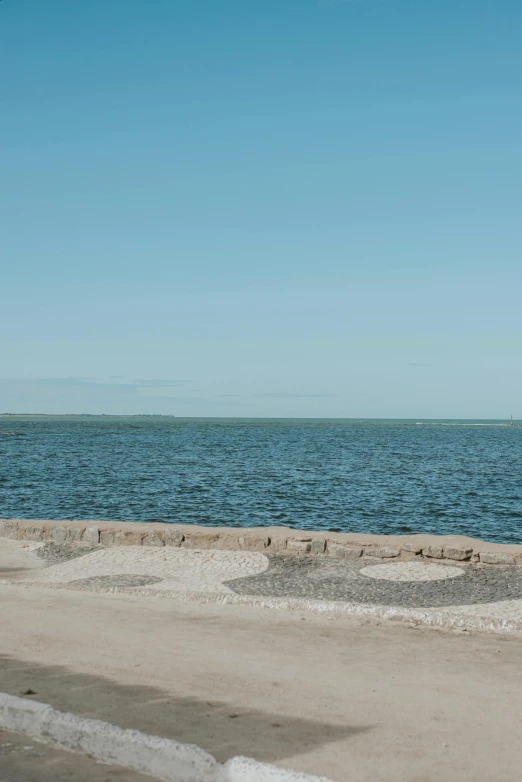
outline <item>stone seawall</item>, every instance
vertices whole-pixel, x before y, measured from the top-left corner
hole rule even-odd
[[[394,560],[447,560],[462,564],[513,565],[522,566],[522,546],[490,543],[463,536],[408,535],[390,536],[348,533],[308,532],[285,527],[251,528],[209,527],[154,523],[84,521],[27,520],[0,519],[0,537],[26,541],[84,544],[103,547],[122,546],[170,546],[194,549],[214,549],[234,551],[250,551],[301,556],[310,555],[355,559],[365,556]]]

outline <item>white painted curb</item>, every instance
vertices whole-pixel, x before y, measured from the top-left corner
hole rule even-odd
[[[324,777],[311,776],[303,773],[282,769],[273,765],[260,763],[245,757],[238,756],[228,761],[225,765],[225,769],[226,773],[224,779],[227,782],[332,782]]]
[[[209,754],[194,744],[184,744],[164,738],[148,735],[136,730],[124,729],[102,721],[80,717],[74,714],[57,711],[47,704],[32,701],[0,692],[0,728],[29,735],[53,746],[73,752],[91,755],[104,762],[118,765],[151,775],[167,782],[330,782],[330,780],[283,769],[242,757],[235,757],[222,766]]]

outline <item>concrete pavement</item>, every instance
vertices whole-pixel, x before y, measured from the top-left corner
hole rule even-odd
[[[342,614],[267,610],[260,607],[157,599],[142,595],[99,593],[6,585],[0,587],[0,689],[18,695],[31,688],[36,699],[60,709],[200,746],[222,762],[237,754],[345,782],[438,782],[442,777],[457,782],[518,782],[522,758],[521,637],[479,632],[446,632]]]
[[[125,768],[102,764],[92,758],[55,749],[21,734],[0,730],[0,782],[153,782],[153,777],[141,774]]]

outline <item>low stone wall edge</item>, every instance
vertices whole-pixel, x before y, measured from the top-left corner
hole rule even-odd
[[[308,531],[282,527],[254,528],[208,527],[161,523],[0,519],[0,537],[26,541],[80,544],[105,547],[120,546],[171,546],[195,549],[210,549],[236,551],[253,551],[294,555],[321,555],[352,559],[368,556],[385,560],[444,560],[463,564],[516,565],[522,566],[522,545],[493,544],[461,536],[410,535],[400,536],[374,536],[366,534]]]

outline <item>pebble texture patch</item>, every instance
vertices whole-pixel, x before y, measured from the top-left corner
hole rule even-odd
[[[49,566],[30,579],[34,583],[47,583],[88,590],[138,589],[142,592],[225,596],[233,594],[250,598],[295,599],[395,607],[413,609],[459,606],[476,606],[522,600],[522,569],[510,566],[460,566],[445,564],[437,560],[404,562],[366,557],[355,559],[328,557],[263,554],[259,552],[143,547],[88,548],[47,544],[38,549],[38,554],[47,560]]]
[[[386,565],[374,565],[360,568],[360,574],[367,577],[389,581],[410,582],[417,582],[438,581],[462,576],[466,573],[463,568],[414,562],[403,562]]]
[[[227,582],[236,594],[254,596],[297,598],[310,600],[337,601],[414,608],[472,605],[522,599],[522,569],[511,567],[470,567],[462,568],[463,574],[458,577],[405,581],[366,577],[361,571],[368,566],[368,560],[339,560],[327,558],[268,555],[270,565],[267,571],[258,575]],[[379,564],[380,560],[373,560],[372,570],[379,567],[388,569],[409,563]],[[436,568],[448,567],[451,571],[457,569],[437,563]],[[428,564],[421,567],[434,567]]]
[[[32,581],[89,587],[144,586],[137,583],[122,583],[122,577],[134,579],[145,576],[155,591],[211,592],[230,593],[230,589],[222,582],[263,572],[268,566],[268,560],[265,555],[255,552],[235,552],[211,550],[202,551],[151,547],[120,547],[96,550],[55,564],[42,571],[39,577]]]
[[[44,544],[38,544],[37,552],[37,556],[46,562],[47,566],[51,566],[57,564],[73,559],[84,556],[97,549],[96,547],[86,544],[77,544],[48,542]]]
[[[88,588],[92,587],[97,588],[127,588],[140,587],[160,583],[163,579],[156,577],[144,575],[128,574],[115,575],[95,576],[70,582],[73,585]]]

